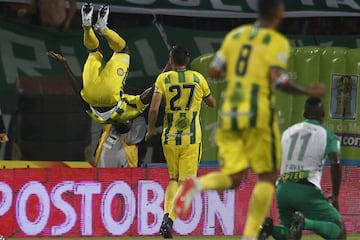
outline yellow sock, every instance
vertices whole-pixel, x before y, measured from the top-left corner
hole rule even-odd
[[[164,207],[164,211],[165,213],[169,213],[169,217],[173,220],[175,220],[175,215],[172,210],[173,206],[174,199],[178,189],[178,182],[171,179],[166,189],[165,194]]]
[[[231,178],[227,175],[221,172],[212,172],[200,177],[199,179],[202,191],[209,190],[224,190],[228,189],[232,186],[232,182]]]
[[[84,45],[87,49],[92,50],[93,50],[97,49],[99,45],[99,41],[96,36],[94,30],[91,28],[87,29],[84,29],[84,37],[83,42],[84,40]]]
[[[251,198],[250,200],[248,212],[247,219],[243,235],[247,237],[257,237],[259,230],[260,225],[262,224],[271,206],[273,196],[275,188],[272,183],[263,181],[256,182],[256,184],[252,192]]]
[[[121,37],[114,31],[108,28],[104,28],[106,29],[102,32],[102,34],[106,39],[107,40],[110,47],[114,52],[119,52],[125,48],[126,44],[125,40]]]

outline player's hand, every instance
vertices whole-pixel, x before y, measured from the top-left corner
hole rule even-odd
[[[312,84],[309,88],[308,86],[308,92],[310,96],[317,97],[323,97],[325,94],[325,85],[321,83],[317,83],[313,85]]]
[[[338,198],[331,195],[328,197],[327,196],[327,200],[339,211],[339,205]]]
[[[155,134],[156,136],[156,130],[149,130],[149,128],[145,136],[145,141],[149,141]]]
[[[6,133],[0,133],[0,142],[2,143],[4,143],[8,142],[9,138],[8,140],[8,137]]]
[[[61,55],[56,53],[52,51],[47,51],[47,55],[57,60],[62,63],[66,63],[66,58]]]

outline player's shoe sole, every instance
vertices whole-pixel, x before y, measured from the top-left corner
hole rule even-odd
[[[98,16],[97,21],[94,26],[94,29],[100,33],[102,33],[107,26],[108,19],[109,13],[109,7],[108,5],[105,5],[101,6],[98,12]]]
[[[259,234],[258,236],[258,240],[264,240],[268,239],[268,237],[272,234],[273,230],[273,222],[272,218],[268,217],[264,220],[264,221],[260,228]]]
[[[193,198],[198,191],[196,187],[196,180],[194,177],[190,177],[185,180],[185,181],[180,191],[175,200],[174,205],[174,211],[176,215],[181,217],[182,216],[186,215],[188,211],[191,204]]]
[[[91,27],[92,23],[93,9],[94,9],[91,3],[84,3],[81,8],[82,22],[82,26],[85,27]]]
[[[292,220],[292,225],[291,225],[287,235],[287,239],[290,240],[300,240],[302,236],[302,231],[304,228],[305,222],[305,218],[303,214],[297,211],[293,213]]]

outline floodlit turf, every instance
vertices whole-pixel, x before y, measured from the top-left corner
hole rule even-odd
[[[147,240],[162,239],[162,237],[157,237],[108,237],[94,238],[90,237],[76,238],[63,238],[61,239],[68,240],[120,240],[118,239],[125,240]],[[238,236],[198,236],[194,237],[182,236],[175,236],[174,239],[189,240],[205,240],[214,239],[212,240],[219,239],[236,239],[240,240],[242,238]],[[313,235],[304,235],[301,240],[322,240],[323,238]],[[360,234],[352,234],[347,236],[347,240],[359,240],[360,238]],[[7,238],[5,239],[20,240],[24,240],[25,238]],[[59,238],[42,238],[40,239],[53,240],[59,240]],[[27,238],[25,239],[30,239],[34,240],[40,238]]]

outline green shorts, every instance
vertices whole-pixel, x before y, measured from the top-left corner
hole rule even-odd
[[[333,222],[341,220],[341,216],[335,207],[330,204],[320,189],[314,185],[310,183],[306,184],[288,181],[286,182],[280,182],[277,187],[276,193],[278,210],[279,211],[280,219],[281,224],[287,227],[291,227],[292,215],[294,211],[299,211],[304,214],[305,217],[314,220]]]

